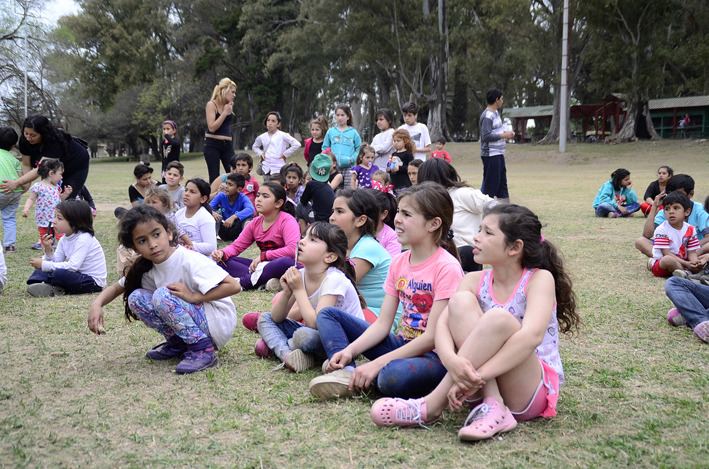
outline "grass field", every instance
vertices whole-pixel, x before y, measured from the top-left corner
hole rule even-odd
[[[176,361],[161,363],[148,361],[143,353],[162,339],[139,323],[125,323],[120,300],[105,308],[107,336],[93,336],[85,324],[92,295],[37,299],[27,295],[25,281],[31,272],[28,260],[37,254],[28,247],[38,239],[33,217],[18,220],[18,251],[6,257],[10,282],[0,299],[0,467],[349,467],[709,467],[707,424],[709,413],[709,346],[694,336],[689,328],[671,328],[664,317],[671,304],[664,294],[663,282],[645,269],[645,258],[632,247],[645,219],[595,219],[591,205],[596,192],[616,167],[628,167],[640,198],[662,163],[696,178],[696,201],[709,196],[708,144],[688,141],[617,145],[572,145],[564,156],[551,147],[509,145],[507,163],[512,201],[532,208],[544,223],[543,234],[564,252],[585,326],[577,337],[561,339],[561,352],[566,374],[556,418],[523,423],[505,436],[474,444],[462,444],[456,437],[467,412],[447,412],[432,429],[377,429],[368,414],[375,395],[323,404],[309,396],[307,384],[320,370],[296,375],[284,370],[273,371],[276,361],[256,359],[252,350],[258,336],[238,325],[231,342],[219,352],[219,366],[188,377],[172,374]],[[134,163],[104,160],[92,163],[88,184],[100,208],[95,224],[107,258],[110,283],[117,281],[115,223],[111,207],[126,203]],[[478,188],[483,173],[476,144],[451,144],[446,147],[463,177]],[[273,293],[250,291],[233,297],[239,315],[269,308]],[[187,176],[206,176],[206,165],[202,159],[186,160]]]

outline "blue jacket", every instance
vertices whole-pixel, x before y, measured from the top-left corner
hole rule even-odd
[[[361,139],[357,131],[354,128],[350,127],[341,132],[336,126],[329,129],[324,139],[322,148],[330,148],[332,153],[336,156],[338,167],[343,168],[349,168],[354,167],[361,144]]]
[[[220,206],[222,210],[221,215],[225,220],[235,214],[239,220],[243,220],[255,214],[254,206],[246,195],[242,193],[239,193],[233,205],[229,205],[229,197],[224,193],[220,193],[209,203],[213,210],[217,210]]]
[[[593,209],[597,208],[601,203],[608,203],[617,209],[619,205],[626,206],[636,203],[638,199],[637,196],[633,190],[623,186],[620,191],[616,191],[612,184],[612,180],[609,180],[600,188],[596,197],[593,203]]]

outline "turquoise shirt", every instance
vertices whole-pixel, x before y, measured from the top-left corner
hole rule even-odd
[[[692,210],[689,217],[685,221],[696,228],[696,232],[698,240],[702,240],[706,234],[709,234],[709,214],[705,211],[704,206],[700,203],[693,201]],[[666,219],[664,210],[660,210],[654,219],[655,228],[656,227],[663,223]]]

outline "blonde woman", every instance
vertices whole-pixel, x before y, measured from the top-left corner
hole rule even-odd
[[[206,106],[206,115],[208,127],[205,136],[204,155],[208,169],[210,183],[220,176],[219,164],[220,160],[227,174],[230,169],[229,164],[234,152],[232,145],[232,138],[230,126],[233,114],[233,104],[236,92],[236,84],[228,78],[223,78],[214,89],[211,99]]]

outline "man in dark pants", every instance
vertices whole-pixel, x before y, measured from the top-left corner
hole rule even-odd
[[[509,197],[504,156],[506,139],[512,139],[515,135],[513,131],[504,131],[502,122],[499,112],[503,104],[503,96],[500,90],[494,88],[487,91],[487,100],[488,106],[481,116],[479,125],[480,129],[481,157],[483,164],[483,181],[480,190],[485,194],[503,203],[509,203]]]

